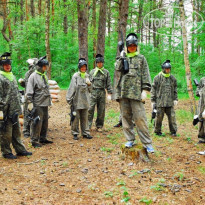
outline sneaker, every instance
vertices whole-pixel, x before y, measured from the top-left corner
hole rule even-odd
[[[173,137],[176,137],[178,135],[175,133],[171,133],[172,138]]]
[[[7,154],[3,154],[3,157],[7,159],[17,159],[17,157],[11,153]]]
[[[90,139],[94,138],[88,134],[89,135],[83,135],[83,138]]]
[[[101,128],[97,128],[97,132],[103,132],[103,129]]]
[[[73,138],[75,140],[79,140],[78,136],[76,135],[74,135]]]
[[[17,156],[28,156],[32,155],[32,152],[24,151],[25,152],[17,153]]]
[[[201,140],[199,140],[197,144],[204,144],[205,142],[205,141]]]
[[[134,141],[129,141],[125,143],[125,147],[130,148],[134,145]]]
[[[32,142],[32,146],[35,148],[43,147],[42,146],[40,143],[36,142]]]
[[[120,122],[115,125],[113,126],[115,127],[119,127],[117,128],[122,127],[122,122]]]
[[[149,145],[145,145],[147,146],[145,147],[148,153],[154,153],[155,152],[153,147],[152,144],[147,144]]]
[[[50,144],[54,142],[46,139],[43,140],[40,140],[40,143],[45,144]]]

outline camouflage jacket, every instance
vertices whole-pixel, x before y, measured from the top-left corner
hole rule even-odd
[[[151,81],[149,69],[147,62],[144,56],[140,54],[139,55],[129,58],[125,58],[128,60],[129,66],[129,72],[126,74],[123,73],[123,70],[122,61],[120,57],[116,62],[115,69],[114,90],[114,94],[113,98],[117,100],[118,100],[122,98],[126,98],[141,101],[141,94],[142,90],[145,90],[150,91],[151,87]]]
[[[31,74],[28,80],[28,83],[26,89],[26,100],[28,100],[28,102],[32,102],[34,105],[35,106],[46,107],[51,105],[51,96],[49,90],[49,86],[45,79],[40,75],[37,73],[35,72]]]
[[[86,73],[85,79],[81,78],[80,73],[81,72],[78,72],[73,75],[73,76],[69,87],[67,91],[66,99],[68,103],[74,105],[74,109],[78,110],[81,109],[88,109],[90,104],[90,95],[91,87],[93,86],[88,86],[86,83],[86,78],[89,78],[89,75]]]
[[[13,81],[8,80],[7,78],[0,74],[0,110],[4,112],[8,112],[7,115],[8,113],[9,117],[12,117],[13,114],[18,113],[19,115],[22,113],[20,100],[22,99],[18,90],[18,85],[15,77]],[[8,111],[7,110],[8,108]]]
[[[151,101],[156,104],[157,107],[170,107],[174,106],[174,100],[178,100],[177,89],[177,82],[176,78],[172,75],[169,76],[171,77],[164,77],[160,72],[154,79],[151,90]]]
[[[90,80],[92,84],[93,89],[107,89],[107,92],[110,94],[112,94],[112,90],[110,74],[108,70],[107,69],[103,69],[103,75],[99,70],[98,72],[95,77],[94,74],[96,70],[96,68],[90,71]]]
[[[200,120],[204,119],[202,118],[202,114],[205,109],[205,77],[203,77],[200,81],[199,86],[198,86],[196,91],[196,95],[200,97],[198,104],[198,115]]]

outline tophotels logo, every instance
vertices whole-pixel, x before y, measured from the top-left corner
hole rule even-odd
[[[153,10],[145,15],[143,22],[144,28],[151,31],[151,32],[156,33],[160,35],[173,36],[177,36],[181,35],[181,28],[185,25],[188,34],[192,32],[196,32],[198,30],[202,28],[204,21],[202,15],[197,12],[192,10],[192,5],[190,9],[187,5],[185,12],[186,18],[184,22],[183,23],[180,19],[180,7],[170,6],[169,7],[165,7],[158,9]]]

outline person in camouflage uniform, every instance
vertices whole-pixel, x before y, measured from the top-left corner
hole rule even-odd
[[[108,100],[111,100],[112,89],[111,82],[110,74],[108,70],[103,67],[104,62],[104,58],[101,54],[97,54],[96,57],[96,68],[91,71],[90,74],[90,79],[92,84],[91,101],[90,105],[88,118],[89,122],[89,128],[91,128],[94,115],[95,107],[96,105],[97,107],[97,118],[95,123],[97,130],[97,131],[101,132],[104,124],[105,113],[105,109],[106,101],[105,102],[106,96],[106,89],[108,93]]]
[[[148,131],[148,129],[145,109],[143,103],[146,98],[146,91],[150,91],[151,87],[151,81],[148,64],[144,56],[138,53],[137,50],[138,41],[136,33],[131,33],[127,35],[126,39],[127,53],[125,58],[125,52],[123,49],[121,52],[120,58],[117,60],[115,70],[115,78],[114,87],[115,91],[114,94],[114,98],[119,102],[122,118],[123,131],[125,136],[128,141],[125,145],[127,147],[132,147],[134,144],[135,136],[132,119],[133,119],[136,125],[136,129],[140,139],[143,145],[147,150],[148,152],[153,153],[152,141]],[[128,70],[125,69],[125,62],[128,62]]]
[[[201,78],[201,79],[199,83],[199,86],[197,86],[196,94],[199,98],[200,97],[198,105],[198,114],[199,124],[198,128],[199,126],[199,131],[198,136],[199,142],[197,143],[205,143],[205,77]]]
[[[24,79],[21,78],[17,81],[19,82],[21,86],[25,88],[25,92],[26,92],[26,88],[27,86],[28,80],[30,76],[35,70],[35,64],[36,64],[38,60],[37,58],[32,58],[34,59],[28,59],[27,62],[29,65],[29,70],[26,72],[25,77]],[[24,116],[23,133],[25,138],[31,137],[30,136],[30,121],[29,119],[28,104],[26,100],[24,103],[24,111],[23,109]]]
[[[154,79],[151,90],[151,96],[152,108],[153,108],[155,103],[157,110],[157,112],[155,124],[155,128],[154,132],[158,135],[160,136],[162,135],[161,128],[164,115],[165,112],[167,116],[169,123],[169,128],[172,136],[176,136],[177,129],[177,125],[176,123],[174,106],[176,106],[178,101],[177,90],[177,82],[176,78],[172,75],[170,74],[171,68],[170,60],[166,60],[162,65],[162,70]]]
[[[0,140],[2,156],[5,158],[12,159],[16,159],[17,157],[16,156],[12,154],[12,151],[10,146],[12,142],[12,144],[17,154],[17,156],[25,156],[32,155],[32,153],[27,151],[21,140],[21,134],[19,120],[19,116],[22,112],[21,108],[20,99],[17,82],[15,77],[11,71],[11,54],[6,52],[0,58],[0,64],[1,68],[0,73],[0,114],[3,118],[0,129],[1,134],[1,138]]]
[[[89,79],[89,75],[86,73],[87,67],[87,63],[85,59],[84,58],[80,58],[78,64],[78,66],[79,72],[76,72],[73,76],[69,87],[67,91],[66,99],[69,105],[72,106],[71,112],[73,112],[71,114],[75,116],[74,119],[71,119],[71,131],[74,140],[78,140],[79,130],[79,122],[80,120],[81,131],[83,138],[90,139],[92,139],[92,136],[90,136],[88,121],[88,110],[90,103],[90,99],[91,83]]]
[[[28,103],[28,108],[29,112],[33,114],[31,122],[31,142],[33,147],[41,147],[43,143],[44,144],[54,143],[53,142],[47,139],[48,119],[48,106],[51,106],[51,96],[49,90],[49,86],[47,77],[45,73],[49,64],[47,60],[46,61],[46,56],[44,56],[39,59],[36,65],[36,69],[34,73],[31,74],[28,80],[27,86],[26,89],[26,99]]]

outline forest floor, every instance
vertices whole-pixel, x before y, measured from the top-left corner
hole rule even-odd
[[[91,132],[93,140],[83,139],[81,137],[79,141],[74,141],[70,132],[69,119],[69,108],[65,100],[66,91],[61,91],[61,101],[54,104],[50,111],[48,139],[52,139],[54,143],[50,145],[46,145],[41,148],[32,148],[28,139],[22,138],[24,143],[28,150],[33,152],[32,157],[20,157],[16,160],[6,160],[0,156],[0,204],[13,205],[17,204],[28,205],[39,205],[90,204],[104,205],[111,204],[164,204],[190,205],[194,204],[199,205],[205,204],[205,157],[196,153],[205,149],[204,145],[197,145],[197,127],[192,127],[192,116],[189,109],[187,100],[180,100],[176,109],[176,113],[178,126],[178,136],[174,138],[169,135],[166,116],[163,125],[164,136],[160,137],[153,134],[153,126],[150,121],[151,111],[149,98],[145,104],[150,132],[156,152],[150,155],[151,162],[139,162],[129,159],[123,160],[120,148],[122,143],[126,141],[123,135],[122,128],[112,128],[118,122],[119,112],[119,107],[117,102],[109,102],[106,107],[105,131],[101,133],[95,131],[94,126]],[[136,136],[138,143],[140,143],[139,138]]]

